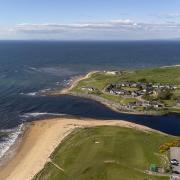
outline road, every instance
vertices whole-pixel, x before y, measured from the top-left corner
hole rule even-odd
[[[170,148],[170,159],[174,159],[178,160],[179,164],[180,162],[180,147],[174,147]],[[173,171],[176,171],[180,173],[180,163],[178,166],[174,165],[172,165]],[[180,174],[179,175],[180,177]]]

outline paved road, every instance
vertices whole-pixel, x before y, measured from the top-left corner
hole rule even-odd
[[[174,147],[170,148],[170,159],[174,159],[178,160],[179,164],[180,162],[180,147]],[[173,171],[176,171],[180,173],[180,164],[177,166],[173,165],[172,168],[173,166]],[[180,174],[179,175],[180,177]]]

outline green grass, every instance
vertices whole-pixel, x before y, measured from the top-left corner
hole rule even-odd
[[[174,93],[175,95],[180,97],[180,85],[179,88],[177,90],[176,89]]]
[[[111,83],[116,82],[119,80],[119,76],[117,75],[106,75],[106,74],[101,72],[97,72],[97,73],[92,74],[90,78],[83,80],[82,80],[77,84],[78,85],[71,90],[74,91],[82,92],[81,88],[84,87],[86,87],[91,86],[96,88],[100,90],[101,90],[105,87]]]
[[[120,102],[124,99],[120,96],[115,95],[104,93],[103,93],[99,96],[109,100],[119,103],[122,103]]]
[[[81,87],[86,86],[92,86],[101,90],[107,86],[108,85],[112,83],[127,81],[140,81],[141,79],[145,79],[149,82],[157,83],[161,83],[165,84],[167,83],[176,85],[180,86],[180,67],[172,67],[168,68],[161,68],[147,69],[139,70],[131,72],[127,72],[121,75],[108,75],[102,72],[100,72],[93,74],[90,78],[80,81],[77,86],[72,90],[75,91],[81,91]]]
[[[80,88],[84,87],[88,87],[90,86],[96,88],[97,88],[99,93],[94,93],[95,95],[100,96],[106,99],[123,104],[128,104],[129,102],[133,102],[136,100],[134,99],[128,98],[124,98],[121,96],[116,96],[105,93],[104,92],[103,90],[110,84],[121,82],[129,81],[133,81],[137,82],[143,80],[154,83],[169,84],[175,85],[179,88],[177,90],[173,91],[172,92],[176,98],[180,96],[180,67],[170,67],[168,68],[161,68],[147,69],[125,72],[122,74],[113,75],[109,75],[103,72],[98,72],[93,74],[87,79],[85,79],[79,82],[76,87],[75,87],[70,91],[75,92],[82,93],[86,94],[87,92],[84,91]],[[172,100],[166,100],[168,101],[164,101],[164,103],[169,110],[171,111],[171,107],[175,106],[176,105],[176,101]],[[136,88],[129,88],[125,87],[126,90],[136,90]]]
[[[171,107],[176,105],[176,100],[164,100],[163,102],[167,107]]]
[[[134,98],[124,98],[121,102],[122,104],[126,104],[127,105],[129,103],[136,102],[138,100]]]
[[[123,79],[126,80],[130,80],[137,81],[143,78],[147,80],[149,82],[160,83],[164,83],[164,84],[168,83],[171,84],[180,85],[180,67],[171,67],[169,68],[158,68],[150,69],[138,70],[133,73],[129,73],[124,76]]]
[[[101,127],[87,128],[79,130],[75,133],[67,138],[54,152],[51,157],[54,162],[61,167],[64,168],[65,172],[60,171],[56,167],[49,163],[46,164],[43,170],[39,172],[35,178],[37,180],[83,180],[135,180],[133,179],[142,180],[163,180],[170,179],[167,177],[162,177],[150,176],[142,172],[147,169],[148,169],[151,163],[154,163],[161,166],[162,165],[162,160],[159,155],[157,155],[160,145],[173,140],[175,138],[156,133],[147,133],[139,131],[133,129],[117,127],[109,127],[105,126]],[[95,144],[95,141],[100,142]]]

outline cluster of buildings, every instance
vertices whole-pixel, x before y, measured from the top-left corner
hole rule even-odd
[[[161,103],[155,100],[148,101],[143,99],[142,96],[145,95],[152,95],[157,96],[162,92],[168,90],[175,90],[177,87],[173,85],[168,84],[162,85],[164,84],[158,84],[139,82],[133,82],[125,81],[127,82],[122,82],[108,85],[104,90],[106,93],[110,93],[110,94],[123,96],[126,98],[135,98],[135,100],[134,102],[130,102],[126,104],[121,104],[121,108],[125,110],[134,110],[138,107],[142,107],[146,109],[160,109],[164,108],[164,104]],[[92,87],[82,87],[81,90],[86,91],[91,93],[96,91],[100,91],[96,88]],[[176,106],[180,105],[180,99],[178,99],[176,104],[178,105]]]
[[[173,85],[168,84],[162,85],[164,84],[158,84],[139,82],[131,82],[127,81],[125,82],[124,82],[113,84],[108,85],[105,89],[105,91],[111,94],[115,95],[119,95],[123,96],[136,98],[137,97],[141,97],[144,95],[153,95],[157,96],[162,92],[168,90],[175,90],[177,87]],[[148,108],[155,108],[155,109],[164,107],[164,104],[161,103],[157,101],[146,101],[141,98],[138,98],[138,101],[134,102],[131,102],[124,106],[129,109],[133,109],[136,107],[143,106],[141,107]]]
[[[111,84],[106,87],[105,91],[111,93],[109,94],[119,95],[123,95],[135,97],[141,96],[147,94],[153,94],[157,95],[164,90],[172,90],[176,89],[176,86],[171,85],[167,84],[166,85],[158,84],[147,83],[137,82],[127,82],[129,81],[115,84]],[[131,88],[136,90],[130,90]],[[129,88],[130,89],[125,89],[125,88]]]
[[[131,102],[126,105],[127,108],[130,109],[134,109],[134,108],[142,106],[142,107],[147,108],[155,108],[155,109],[159,108],[163,108],[165,106],[161,103],[156,101],[137,101],[135,102]]]

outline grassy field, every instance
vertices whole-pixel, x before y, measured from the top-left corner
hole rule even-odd
[[[172,67],[170,68],[159,68],[149,69],[139,70],[131,72],[127,72],[121,75],[109,75],[102,72],[97,73],[93,74],[90,78],[80,81],[77,86],[72,89],[72,91],[81,91],[81,87],[86,86],[91,86],[99,89],[100,90],[101,90],[109,84],[114,83],[126,81],[139,81],[143,79],[145,79],[149,82],[166,84],[167,83],[176,85],[180,86],[180,67]]]
[[[147,169],[148,169],[151,163],[154,163],[161,166],[164,165],[164,159],[162,159],[162,155],[159,155],[159,146],[174,139],[173,137],[167,136],[161,134],[155,133],[147,133],[139,131],[133,129],[117,127],[109,127],[105,126],[103,127],[98,127],[81,129],[70,135],[55,151],[51,156],[52,161],[65,170],[64,172],[55,167],[52,163],[47,163],[42,171],[40,171],[34,179],[37,180],[84,180],[132,180],[136,179],[139,180],[163,180],[170,179],[167,177],[163,177],[151,176],[142,172]]]
[[[133,102],[136,100],[132,98],[124,98],[123,96],[113,95],[104,92],[105,87],[106,87],[110,84],[121,82],[129,81],[133,81],[138,82],[144,80],[148,82],[157,83],[176,85],[179,88],[173,92],[175,98],[176,97],[180,97],[180,67],[170,67],[168,68],[161,68],[147,69],[125,72],[121,74],[113,75],[108,74],[104,72],[98,72],[93,74],[88,78],[80,81],[71,91],[71,92],[75,92],[84,94],[91,93],[91,92],[86,91],[82,90],[82,87],[93,87],[97,89],[98,90],[92,93],[96,95],[97,95],[109,100],[120,103],[121,104],[128,104],[129,102]],[[167,108],[171,111],[171,108],[176,105],[176,101],[175,99],[171,99],[163,102]],[[180,112],[179,108],[174,109],[176,112]],[[134,90],[131,88],[127,89],[130,90]]]

